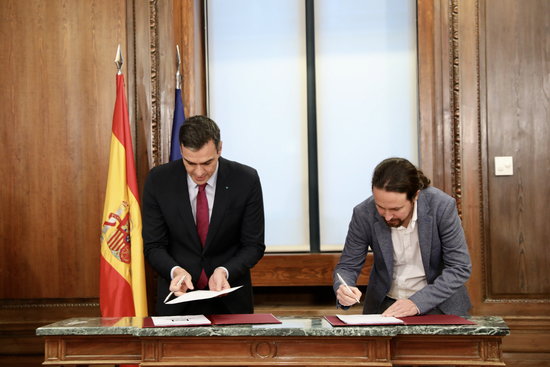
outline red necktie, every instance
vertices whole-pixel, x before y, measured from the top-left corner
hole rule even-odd
[[[197,230],[202,246],[204,247],[208,231],[209,221],[209,214],[208,203],[206,195],[205,188],[207,184],[199,185],[199,189],[197,197],[196,206],[196,222]],[[205,271],[202,269],[200,277],[197,283],[197,288],[202,289],[206,288],[208,281]]]

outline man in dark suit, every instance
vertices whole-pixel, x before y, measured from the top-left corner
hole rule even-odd
[[[471,273],[471,263],[463,230],[454,199],[440,190],[429,186],[430,180],[410,162],[401,158],[390,158],[381,162],[375,169],[372,180],[373,195],[355,207],[341,258],[335,269],[334,288],[339,305],[345,308],[355,304],[362,294],[354,285],[364,264],[368,249],[372,249],[374,260],[366,292],[363,313],[399,317],[421,314],[444,314],[467,315],[471,304],[465,285]],[[349,287],[344,286],[336,274],[340,275]]]
[[[253,299],[250,270],[261,258],[265,252],[264,235],[264,212],[261,185],[256,169],[221,158],[222,145],[219,129],[215,122],[203,115],[187,118],[180,130],[179,136],[182,159],[153,168],[146,179],[143,195],[143,233],[145,257],[158,275],[158,294],[156,315],[220,314],[235,313],[253,313]],[[177,297],[188,290],[208,288],[217,291],[240,285],[244,286],[228,295],[207,300],[189,302],[170,305],[164,303],[165,298],[172,290]]]

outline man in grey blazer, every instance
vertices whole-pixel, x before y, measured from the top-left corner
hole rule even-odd
[[[365,297],[363,313],[399,317],[421,314],[444,314],[467,315],[471,305],[465,284],[471,274],[471,263],[464,233],[454,199],[439,189],[429,186],[430,180],[410,162],[401,158],[390,158],[381,162],[375,169],[372,180],[373,195],[354,208],[343,252],[334,272],[334,288],[339,306],[345,308],[352,306],[361,298],[362,293],[355,285],[369,248],[373,251],[374,260]],[[348,288],[340,281],[337,273],[347,283]]]
[[[158,275],[156,315],[220,314],[235,313],[253,313],[253,297],[250,270],[262,257],[265,251],[264,236],[264,212],[261,186],[257,171],[250,167],[221,157],[222,145],[218,125],[206,116],[193,116],[186,120],[179,131],[180,145],[183,158],[154,168],[150,172],[145,183],[142,202],[144,251],[146,259]],[[216,291],[242,285],[241,289],[222,297],[172,305],[163,302],[171,290],[178,296],[189,290],[206,288]]]

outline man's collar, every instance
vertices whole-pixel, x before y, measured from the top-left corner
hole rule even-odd
[[[417,202],[418,204],[418,197],[414,202],[413,215],[410,222],[411,229],[414,229],[417,221],[418,216],[417,213],[418,207]]]
[[[407,227],[401,226],[394,229],[401,231],[405,231],[405,233],[407,233],[412,232],[415,228],[417,220],[417,205],[418,199],[416,199],[413,203],[413,214],[411,218]]]

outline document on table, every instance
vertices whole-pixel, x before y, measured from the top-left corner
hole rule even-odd
[[[357,314],[353,315],[336,315],[338,319],[347,324],[356,325],[378,325],[399,324],[403,324],[404,322],[398,318],[382,316],[381,314]]]
[[[187,292],[176,298],[170,301],[166,302],[166,304],[175,304],[185,302],[208,299],[220,296],[226,294],[230,293],[242,287],[242,285],[240,286],[234,287],[219,291],[201,290]]]
[[[168,326],[184,326],[211,325],[211,321],[203,315],[191,315],[187,316],[173,316],[151,317],[153,325],[157,327]]]

